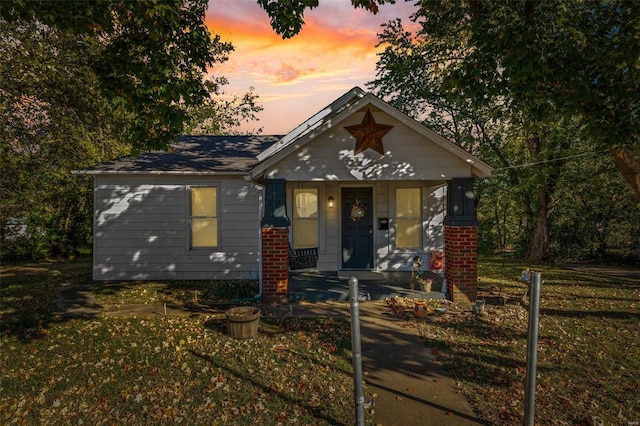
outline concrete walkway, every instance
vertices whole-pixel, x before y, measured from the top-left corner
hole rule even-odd
[[[477,418],[451,378],[447,376],[429,349],[422,345],[415,329],[404,320],[393,315],[383,301],[364,301],[359,303],[359,315],[361,327],[361,340],[365,393],[367,397],[375,395],[373,399],[374,424],[383,426],[440,425],[446,426],[487,424]],[[69,289],[59,292],[58,306],[65,316],[74,317],[181,315],[208,315],[222,313],[230,305],[176,304],[162,304],[110,306],[101,307],[90,292]],[[263,316],[326,317],[341,317],[350,318],[350,304],[346,302],[300,302],[287,305],[271,306],[261,305]]]
[[[431,425],[435,426],[480,425],[486,424],[475,416],[470,406],[453,381],[443,370],[440,364],[428,349],[420,342],[415,328],[391,313],[383,301],[364,301],[358,303],[361,329],[361,340],[363,371],[367,395],[375,394],[374,403],[374,421],[376,425],[390,426]],[[316,316],[350,317],[350,304],[324,302],[292,305],[292,316]]]

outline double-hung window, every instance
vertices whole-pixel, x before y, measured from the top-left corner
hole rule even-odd
[[[410,249],[420,248],[421,232],[421,192],[420,188],[396,188],[395,194],[396,214],[396,248],[410,248]]]
[[[295,248],[307,248],[318,247],[318,188],[293,188],[293,241]]]
[[[190,248],[206,248],[218,246],[218,216],[217,187],[190,187]]]

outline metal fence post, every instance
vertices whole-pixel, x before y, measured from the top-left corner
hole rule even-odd
[[[532,272],[529,289],[529,311],[528,334],[527,360],[525,386],[525,403],[524,426],[534,426],[535,410],[535,393],[537,369],[537,345],[538,339],[539,317],[540,288],[542,280],[540,272]]]
[[[364,400],[362,380],[362,366],[361,343],[359,312],[358,289],[358,279],[354,277],[349,278],[350,298],[351,326],[354,378],[354,394],[356,421],[356,426],[364,426]]]

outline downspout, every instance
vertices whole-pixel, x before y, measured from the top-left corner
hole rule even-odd
[[[258,294],[254,295],[254,299],[261,300],[262,298],[263,288],[262,265],[262,230],[260,226],[258,233],[259,235],[258,241],[259,241],[258,247],[259,279],[259,289]],[[264,187],[260,186],[259,190],[256,186],[256,189],[260,191],[259,201],[258,218],[258,222],[259,224],[264,213],[264,200],[263,191]]]

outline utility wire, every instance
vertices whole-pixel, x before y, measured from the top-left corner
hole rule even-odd
[[[547,160],[542,161],[511,166],[504,167],[500,168],[495,168],[494,171],[499,171],[503,170],[527,167],[536,165],[549,163],[557,161],[564,160],[581,157],[597,154],[599,154],[595,151],[591,151],[570,156],[563,157]]]

